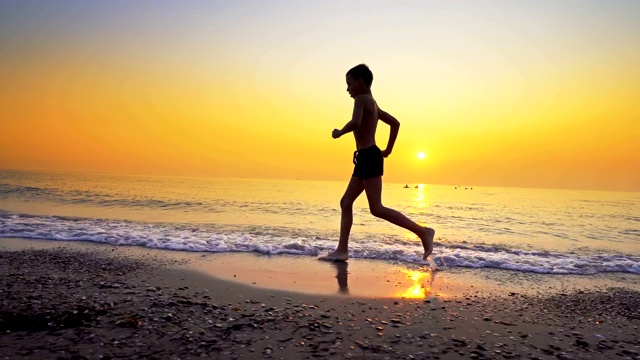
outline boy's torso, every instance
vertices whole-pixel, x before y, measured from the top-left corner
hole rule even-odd
[[[357,129],[353,131],[356,142],[356,147],[358,150],[370,147],[375,145],[375,134],[378,121],[378,106],[371,94],[362,94],[357,97],[364,97],[364,106],[363,113],[360,125]]]

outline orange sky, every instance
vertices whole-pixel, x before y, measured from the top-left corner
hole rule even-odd
[[[385,182],[601,189],[640,191],[640,40],[640,2],[626,1],[566,3],[557,2],[497,1],[482,6],[473,2],[372,2],[366,9],[354,2],[301,3],[297,2],[169,2],[137,3],[118,1],[101,3],[61,2],[56,6],[27,1],[7,1],[0,4],[0,122],[0,169],[42,170],[171,175],[349,180],[354,142],[349,136],[333,141],[330,131],[348,122],[353,101],[346,92],[344,73],[357,63],[366,62],[374,72],[373,93],[381,107],[399,119],[402,125],[396,148],[385,164]],[[385,146],[389,129],[381,123],[378,144]],[[428,155],[423,161],[416,157],[421,150]]]

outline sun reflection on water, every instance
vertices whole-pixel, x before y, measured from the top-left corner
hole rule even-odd
[[[427,210],[426,208],[430,207],[429,200],[426,195],[426,186],[423,184],[417,184],[415,187],[415,194],[413,200],[411,204],[411,209],[408,213],[412,216],[422,216]],[[419,241],[415,234],[409,231],[405,231],[403,234],[403,238],[407,239]],[[426,226],[426,223],[421,225]]]
[[[397,294],[396,296],[404,298],[418,299],[425,298],[431,293],[432,284],[433,280],[433,270],[429,270],[425,271],[405,269],[400,269],[407,277],[412,283],[409,288]]]
[[[418,184],[416,194],[414,199],[416,208],[422,208],[426,206],[424,201],[425,199],[424,189],[424,185],[422,184]]]

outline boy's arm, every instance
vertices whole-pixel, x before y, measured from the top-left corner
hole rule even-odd
[[[336,139],[343,135],[359,128],[360,126],[364,110],[364,101],[365,101],[364,97],[358,96],[355,99],[353,112],[351,120],[341,129],[334,129],[332,135],[333,138]]]
[[[386,148],[382,152],[383,157],[388,157],[391,153],[397,137],[399,130],[400,124],[398,120],[388,113],[378,108],[378,118],[382,121],[390,126],[390,133],[388,143]]]

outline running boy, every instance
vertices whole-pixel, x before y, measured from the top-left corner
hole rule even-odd
[[[373,74],[365,64],[360,64],[349,70],[346,75],[347,91],[355,101],[352,118],[342,129],[334,129],[332,135],[334,140],[352,131],[354,135],[357,149],[354,153],[353,161],[355,165],[353,174],[346,190],[340,201],[341,211],[341,221],[339,242],[336,250],[320,258],[322,260],[343,261],[348,259],[348,241],[353,219],[352,205],[358,196],[365,190],[371,214],[413,232],[421,239],[424,250],[423,259],[427,259],[433,250],[434,229],[420,226],[399,212],[390,208],[384,207],[381,202],[383,166],[383,158],[388,157],[391,153],[398,134],[400,123],[392,116],[379,108],[371,93],[371,86],[373,79]],[[375,136],[378,119],[390,126],[390,135],[387,146],[384,150],[379,149],[375,142]]]

